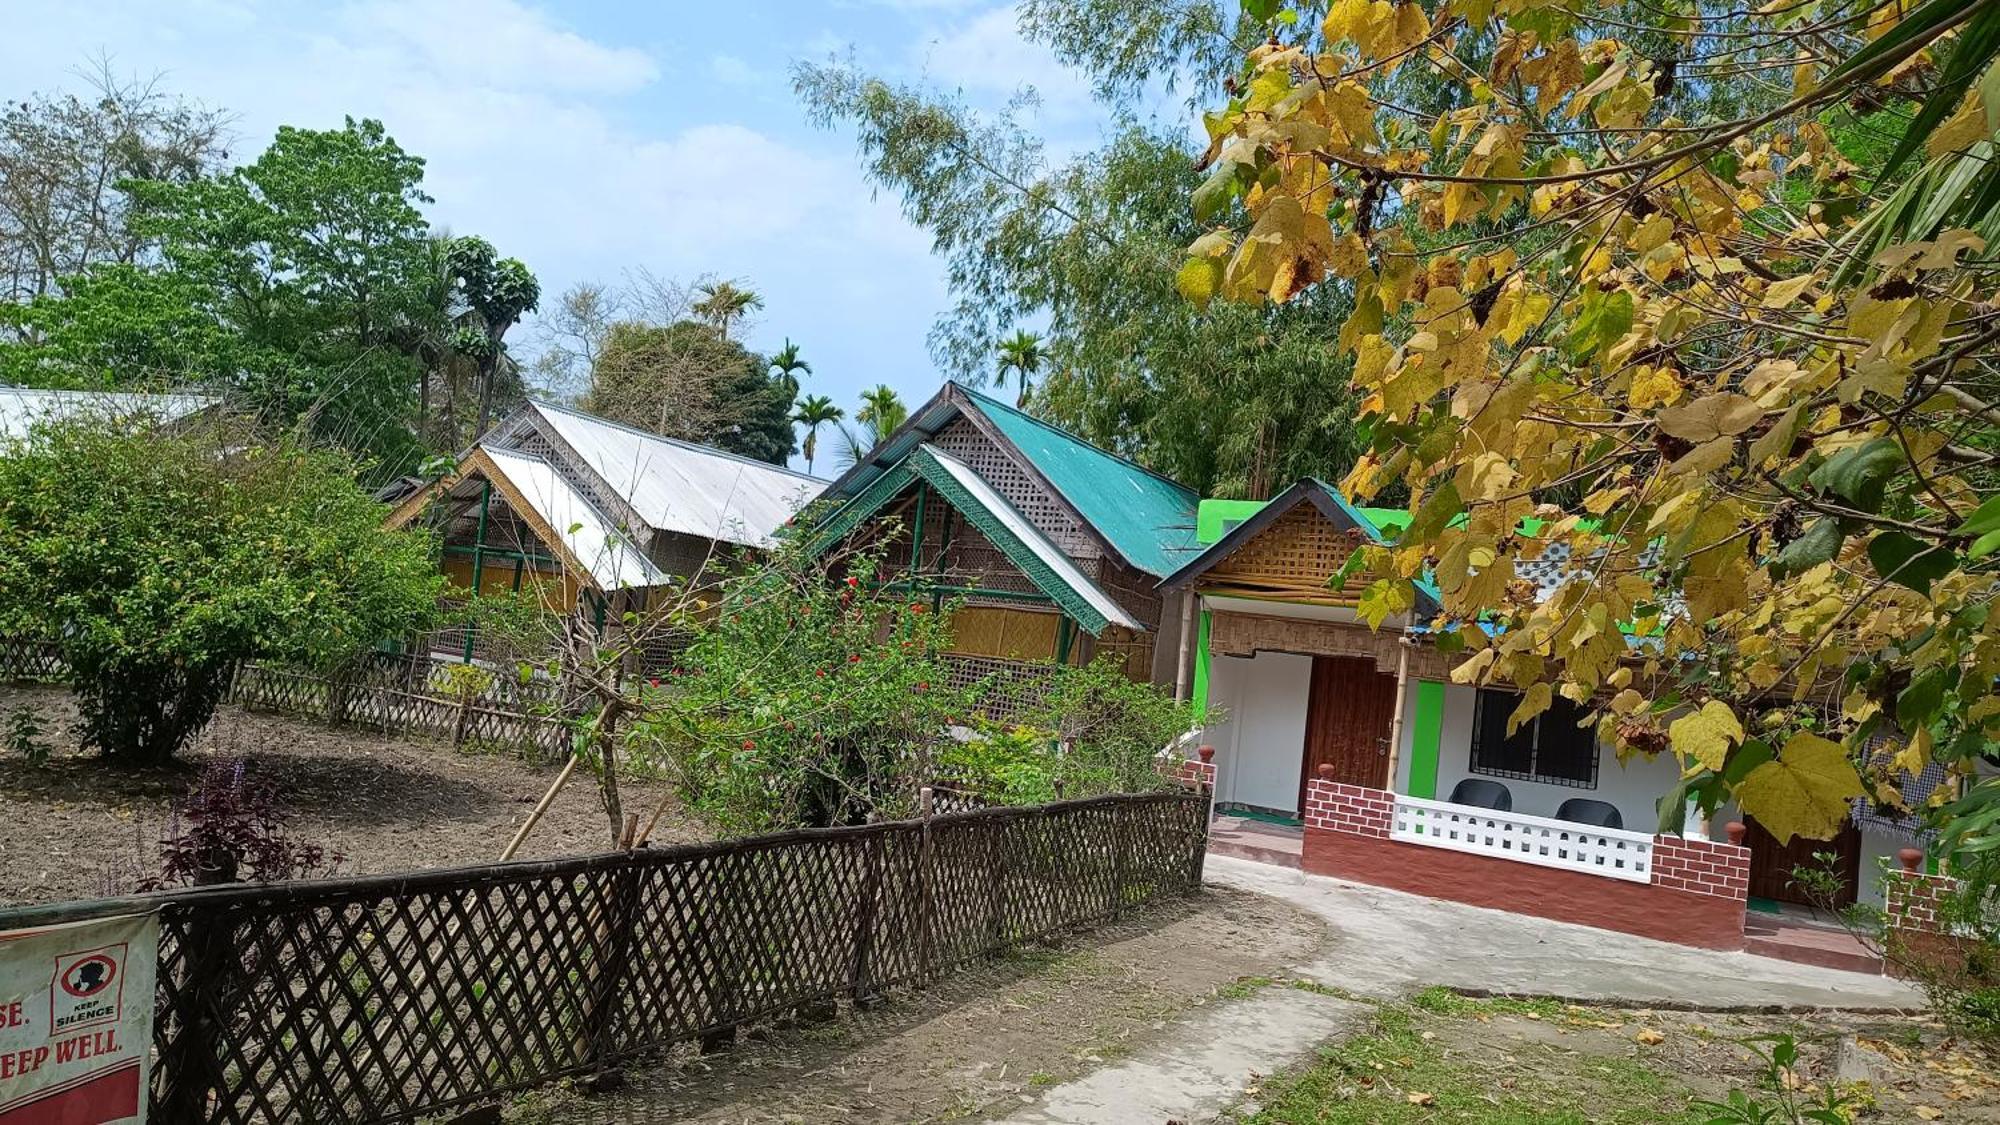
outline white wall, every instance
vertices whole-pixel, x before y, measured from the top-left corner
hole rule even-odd
[[[1312,661],[1311,657],[1262,651],[1252,658],[1217,656],[1210,663],[1208,703],[1227,712],[1222,721],[1208,726],[1203,739],[1216,748],[1217,802],[1251,805],[1289,813],[1297,812]]]
[[[1658,799],[1672,789],[1679,777],[1679,767],[1670,755],[1636,756],[1621,765],[1613,747],[1600,743],[1598,781],[1595,789],[1471,773],[1470,767],[1476,688],[1446,684],[1439,752],[1437,799],[1446,801],[1459,780],[1477,776],[1505,784],[1512,795],[1513,811],[1552,818],[1562,803],[1570,798],[1586,798],[1604,801],[1618,807],[1627,830],[1651,833],[1659,826]],[[1398,791],[1407,791],[1410,744],[1413,733],[1416,690],[1413,683],[1406,694],[1402,740],[1397,771]]]

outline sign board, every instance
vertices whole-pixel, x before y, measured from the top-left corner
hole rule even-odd
[[[144,1123],[158,957],[158,915],[145,913],[29,930],[0,931],[0,1125]]]

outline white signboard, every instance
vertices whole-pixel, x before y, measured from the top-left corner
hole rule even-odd
[[[30,930],[0,931],[0,1125],[94,1125],[144,1121],[157,969],[158,923],[156,914],[117,917]]]

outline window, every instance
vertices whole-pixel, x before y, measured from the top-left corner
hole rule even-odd
[[[1599,752],[1593,725],[1577,726],[1587,715],[1586,709],[1558,696],[1546,711],[1521,725],[1512,735],[1506,734],[1507,720],[1521,702],[1520,694],[1481,688],[1477,693],[1470,766],[1470,772],[1582,788],[1596,788]]]

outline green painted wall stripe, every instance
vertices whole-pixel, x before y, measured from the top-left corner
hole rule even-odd
[[[1407,795],[1435,800],[1436,794],[1442,723],[1445,694],[1444,685],[1438,682],[1421,681],[1416,684],[1414,718],[1412,726]]]
[[[1199,623],[1191,695],[1191,701],[1198,717],[1204,715],[1207,707],[1210,671],[1209,639],[1210,635],[1210,612],[1203,608],[1199,613]],[[1191,591],[1188,596],[1194,596]]]

